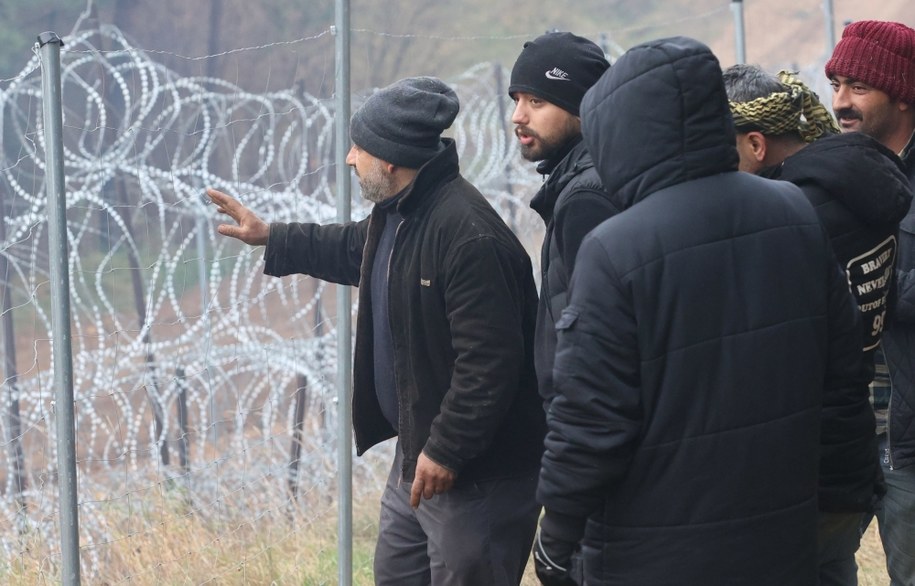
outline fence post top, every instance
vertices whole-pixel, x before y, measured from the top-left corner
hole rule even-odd
[[[52,31],[45,31],[47,32],[40,33],[37,38],[40,47],[42,47],[46,44],[51,43],[57,43],[63,46],[63,42],[57,33]]]

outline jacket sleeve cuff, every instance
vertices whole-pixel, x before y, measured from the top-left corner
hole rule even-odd
[[[542,531],[554,539],[570,543],[578,543],[583,536],[587,519],[568,515],[547,509],[540,523],[541,532]]]
[[[282,275],[281,268],[282,256],[282,250],[286,236],[286,225],[279,223],[271,223],[270,226],[267,244],[264,250],[264,274],[271,276],[278,276]]]
[[[430,438],[425,445],[422,451],[427,457],[437,464],[447,469],[456,475],[459,474],[462,468],[462,463],[450,457],[448,453],[438,447],[434,441]]]

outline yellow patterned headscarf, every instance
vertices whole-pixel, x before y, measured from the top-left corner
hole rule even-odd
[[[819,100],[818,96],[796,77],[794,73],[783,70],[778,73],[778,78],[786,90],[746,102],[730,102],[730,108],[737,128],[748,127],[758,128],[764,135],[776,135],[797,131],[804,141],[810,143],[828,134],[835,134],[841,131],[832,116]]]

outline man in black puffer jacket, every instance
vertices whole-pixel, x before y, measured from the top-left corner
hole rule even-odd
[[[609,66],[600,48],[591,41],[567,32],[552,32],[527,42],[513,67],[508,93],[516,103],[512,118],[522,157],[530,161],[540,161],[536,171],[548,177],[529,205],[543,218],[546,228],[541,253],[541,284],[535,338],[535,362],[539,391],[547,408],[553,394],[552,374],[556,343],[555,323],[568,302],[567,291],[577,253],[584,236],[604,220],[619,211],[602,187],[591,158],[582,142],[579,112],[581,98]]]
[[[845,272],[857,302],[865,330],[864,349],[868,378],[873,378],[874,352],[880,343],[892,288],[899,224],[912,202],[912,193],[897,157],[876,140],[861,133],[841,134],[830,114],[812,91],[787,70],[776,77],[753,65],[735,65],[724,71],[724,79],[736,127],[740,169],[766,177],[789,181],[802,188],[829,234],[837,259]],[[826,427],[835,431],[834,437],[823,437],[819,486],[819,586],[853,586],[858,583],[855,555],[860,543],[862,520],[882,488],[878,465],[872,456],[877,446],[873,412],[866,388],[853,389],[860,409],[837,411],[824,404],[824,417],[836,418],[839,424]],[[850,476],[847,472],[851,463],[857,463],[859,473]]]
[[[737,172],[735,133],[718,61],[705,45],[683,36],[638,45],[623,55],[586,95],[582,104],[582,134],[602,181],[623,210],[596,228],[583,242],[572,279],[570,303],[561,318],[554,376],[557,393],[550,410],[538,495],[546,510],[535,548],[542,577],[565,579],[575,545],[580,542],[587,585],[809,586],[816,583],[817,476],[821,409],[824,400],[844,401],[847,389],[861,386],[861,329],[855,304],[814,209],[796,186]]]

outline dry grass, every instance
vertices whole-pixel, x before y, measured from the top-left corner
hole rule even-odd
[[[92,522],[106,524],[117,537],[104,543],[81,543],[82,583],[110,586],[125,584],[140,586],[198,584],[236,585],[329,585],[337,583],[337,521],[335,508],[309,511],[310,519],[261,518],[222,520],[186,514],[178,505],[174,510],[161,509],[141,519],[136,513],[126,516],[112,509]],[[15,586],[51,585],[61,583],[58,545],[36,536],[23,538],[17,551],[0,562],[0,584]],[[374,510],[377,506],[365,502],[354,504],[354,548],[353,552],[354,584],[373,584],[371,559],[377,528]]]

